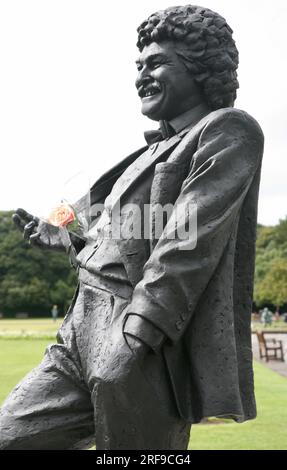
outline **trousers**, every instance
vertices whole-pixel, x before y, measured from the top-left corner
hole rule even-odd
[[[6,400],[0,410],[0,449],[42,449],[86,449],[94,445],[100,450],[112,450],[129,449],[152,450],[187,449],[191,424],[183,420],[179,415],[175,403],[163,354],[155,354],[152,350],[146,354],[143,362],[139,362],[128,345],[122,332],[122,327],[125,308],[129,302],[129,295],[122,296],[81,282],[57,336],[58,342],[47,347],[43,360],[39,366],[34,369],[15,387]]]

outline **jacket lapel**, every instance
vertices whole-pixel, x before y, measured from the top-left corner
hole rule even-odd
[[[146,146],[141,148],[124,159],[118,163],[113,167],[101,176],[93,185],[90,191],[91,199],[91,205],[104,200],[111,191],[114,184],[117,180],[131,164],[142,154],[146,151],[148,147]]]
[[[166,153],[171,151],[179,142],[183,136],[189,131],[185,130],[180,133],[172,137],[166,141],[162,141],[160,145],[154,144],[150,147],[131,164],[117,181],[114,186],[112,191],[106,200],[106,207],[112,211],[115,206],[131,187],[135,185],[138,180],[151,166],[155,166],[158,161],[163,158]]]
[[[106,209],[111,210],[129,190],[133,189],[135,184],[144,173],[153,165],[155,166],[160,159],[163,159],[166,154],[170,154],[181,140],[184,135],[190,130],[187,129],[172,137],[167,141],[162,141],[160,145],[151,146],[148,151],[141,155],[125,172],[115,185],[111,194],[106,200]],[[149,242],[145,243],[142,239],[120,237],[116,238],[117,244],[129,278],[132,284],[135,285],[141,279],[143,267],[149,255]],[[114,218],[116,213],[119,218],[116,218],[124,233],[130,233],[126,226],[131,223],[131,219],[125,213],[125,204],[120,207],[118,206],[113,213]],[[120,210],[118,213],[118,207]]]

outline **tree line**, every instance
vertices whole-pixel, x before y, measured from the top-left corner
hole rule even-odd
[[[53,304],[57,304],[61,313],[65,312],[72,298],[77,282],[76,272],[71,267],[67,255],[62,253],[39,249],[31,246],[23,240],[22,234],[17,230],[12,221],[12,212],[6,211],[0,211],[0,312],[5,316],[14,315],[15,313],[26,312],[31,316],[45,316],[50,313]],[[287,312],[287,217],[277,225],[270,227],[259,225],[257,231],[254,297],[255,308],[259,309],[266,305],[274,309],[280,307]]]
[[[278,225],[270,227],[259,225],[257,231],[256,254],[254,297],[257,306],[260,307],[267,305],[274,309],[287,311],[287,216],[284,220],[280,220]]]
[[[25,242],[21,233],[14,225],[12,218],[13,212],[3,211],[0,214],[0,313],[5,316],[13,315],[17,313],[27,312],[31,316],[44,316],[50,313],[53,304],[57,304],[62,315],[65,312],[72,298],[77,282],[77,277],[75,272],[71,267],[67,255],[64,253],[55,252],[34,247]]]

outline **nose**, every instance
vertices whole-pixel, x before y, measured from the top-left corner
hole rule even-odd
[[[138,73],[135,83],[136,88],[139,89],[140,86],[143,86],[148,83],[152,80],[152,78],[145,67],[143,67]]]

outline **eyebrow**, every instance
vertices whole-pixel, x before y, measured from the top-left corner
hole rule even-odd
[[[165,54],[163,53],[157,53],[153,54],[147,57],[147,61],[151,62],[152,61],[158,58],[167,58]],[[135,62],[138,66],[138,64],[142,64],[142,62],[140,58],[138,58]]]

